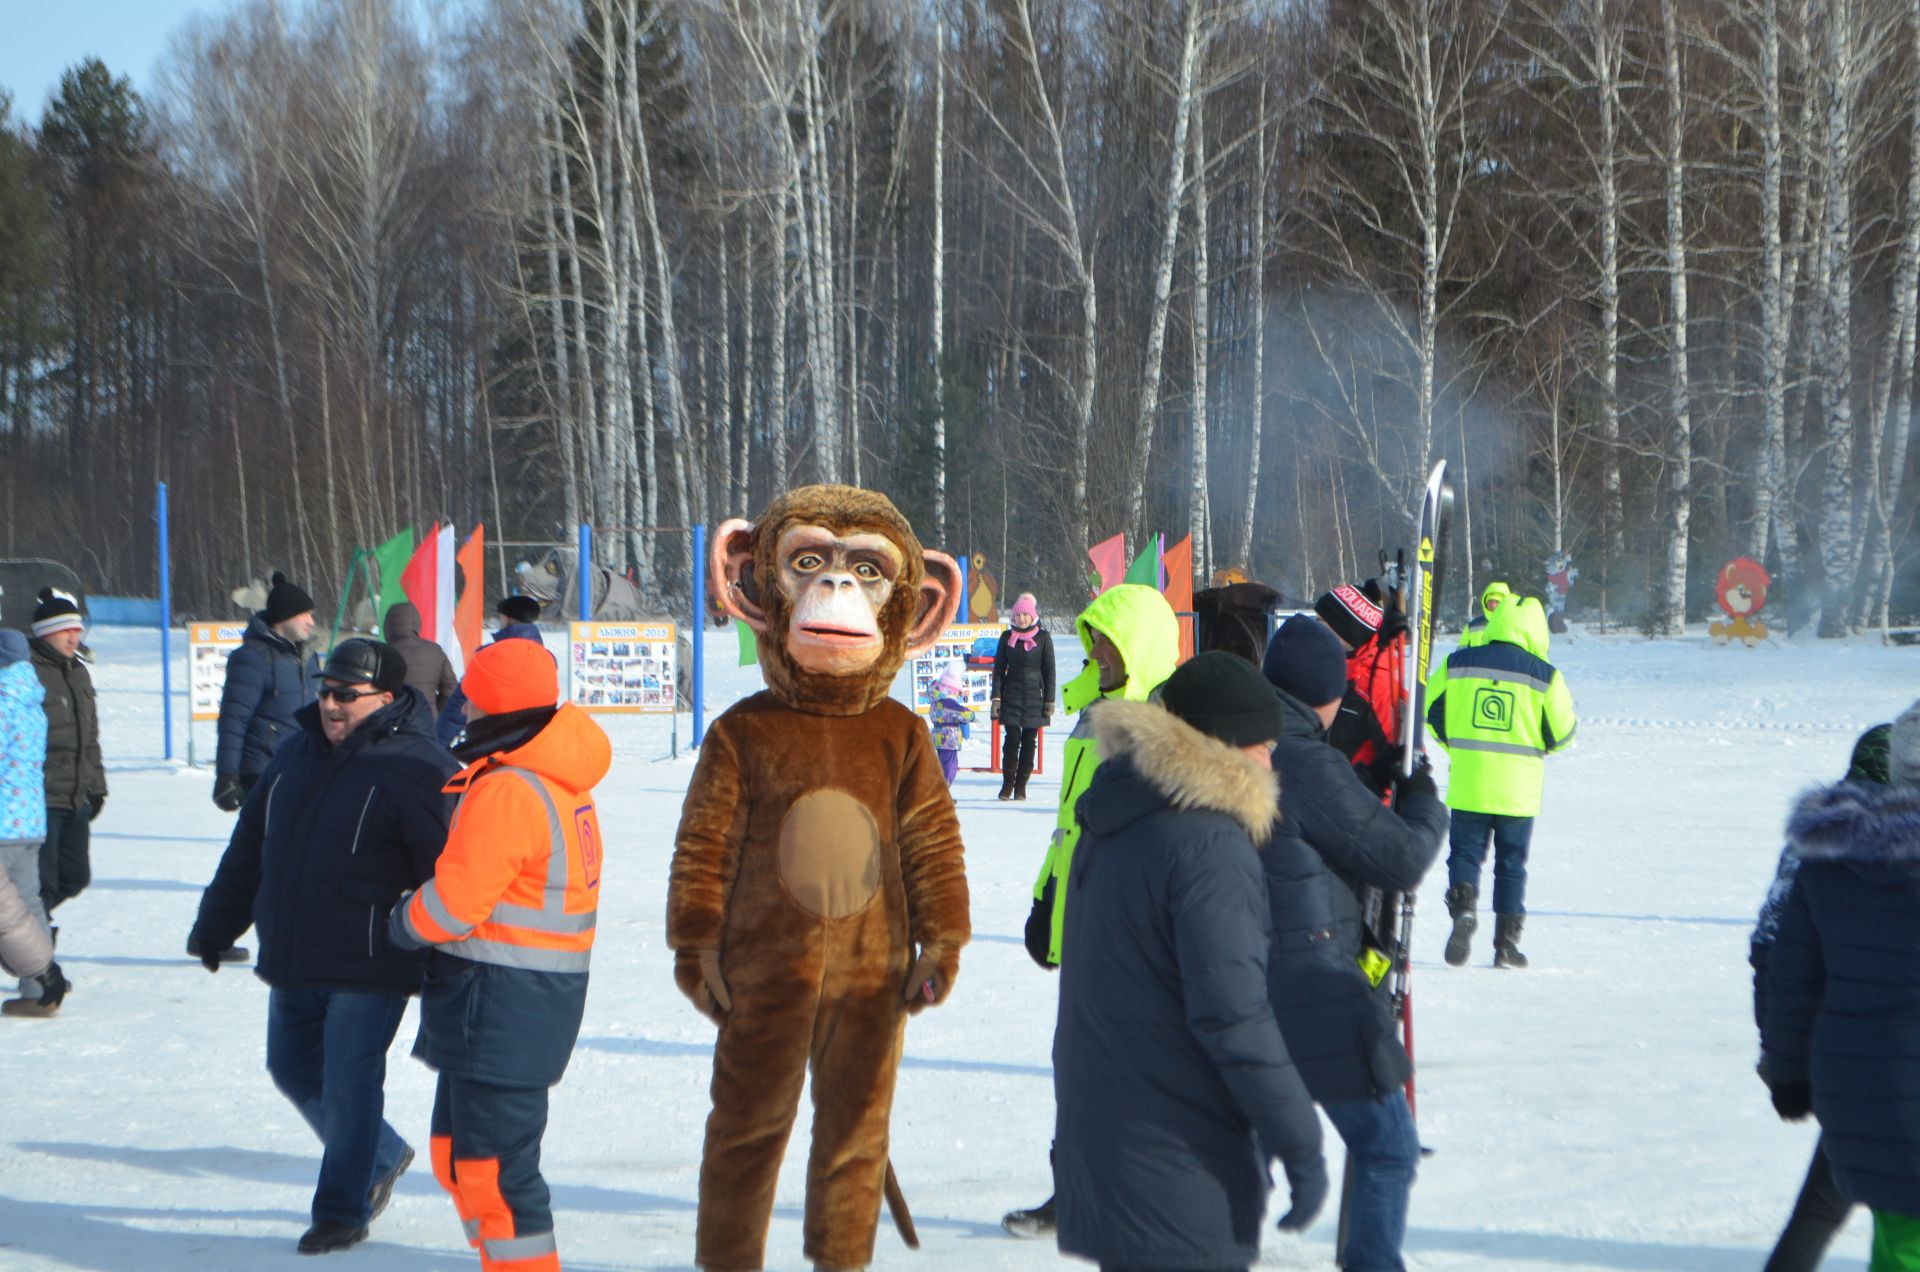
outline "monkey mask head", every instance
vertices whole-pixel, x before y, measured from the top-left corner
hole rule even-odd
[[[848,486],[809,486],[781,494],[753,523],[737,519],[722,524],[715,536],[711,559],[712,585],[726,611],[757,633],[761,669],[771,692],[790,706],[823,714],[859,714],[883,700],[905,659],[932,646],[953,619],[960,601],[958,565],[942,553],[924,550],[905,519],[884,495]]]

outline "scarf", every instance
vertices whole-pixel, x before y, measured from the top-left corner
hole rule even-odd
[[[1036,622],[1034,626],[1024,631],[1016,627],[1009,626],[1010,646],[1029,651],[1036,649],[1038,635],[1041,630]]]

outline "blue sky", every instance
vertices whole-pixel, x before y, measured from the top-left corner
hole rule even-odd
[[[62,72],[89,55],[100,57],[115,73],[130,76],[136,90],[144,92],[152,87],[154,66],[164,49],[168,35],[194,12],[221,13],[229,0],[0,0],[0,86],[13,94],[15,119],[37,124]]]

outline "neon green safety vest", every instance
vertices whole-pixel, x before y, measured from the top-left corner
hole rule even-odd
[[[1447,805],[1456,810],[1522,817],[1537,816],[1541,804],[1545,756],[1570,744],[1578,727],[1574,704],[1562,674],[1545,659],[1550,639],[1543,609],[1536,598],[1509,599],[1490,616],[1485,643],[1459,649],[1431,673],[1427,686],[1428,722],[1434,736],[1450,753]]]

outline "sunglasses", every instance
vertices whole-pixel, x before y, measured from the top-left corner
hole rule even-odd
[[[382,695],[385,691],[377,689],[353,689],[322,686],[317,691],[317,698],[323,702],[330,698],[341,705],[348,705],[362,698]]]

